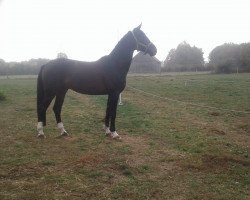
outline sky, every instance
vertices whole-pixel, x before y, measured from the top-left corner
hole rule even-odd
[[[250,42],[250,0],[133,0],[20,0],[0,0],[0,58],[7,62],[28,60],[32,58],[45,58],[54,59],[59,52],[67,53],[68,58],[85,61],[94,61],[105,55],[109,54],[122,36],[137,26],[142,22],[142,29],[148,37],[156,46],[158,50],[156,57],[162,61],[166,58],[170,49],[176,48],[178,44],[185,41],[192,45],[203,49],[205,61],[212,49],[219,45],[230,42],[239,43]]]

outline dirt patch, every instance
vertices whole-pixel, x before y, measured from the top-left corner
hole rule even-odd
[[[170,149],[165,146],[165,147],[157,145],[152,145],[150,144],[154,142],[150,139],[144,136],[145,137],[137,136],[131,136],[127,135],[123,137],[123,145],[125,144],[131,146],[133,153],[133,154],[125,156],[126,162],[130,167],[138,169],[143,168],[148,168],[146,167],[153,168],[155,172],[156,170],[158,175],[151,173],[150,177],[151,176],[157,176],[161,177],[174,171],[176,171],[175,172],[180,170],[179,164],[178,164],[181,160],[185,158],[185,155],[172,149]]]
[[[138,136],[130,136],[127,134],[123,134],[122,137],[122,142],[117,143],[116,145],[121,147],[122,146],[126,145],[130,147],[132,152],[130,155],[125,155],[126,163],[130,166],[134,167],[142,164],[145,163],[149,162],[150,158],[150,157],[144,155],[149,151],[150,147],[146,139],[142,137]]]
[[[244,131],[248,134],[250,135],[250,121],[249,123],[245,123],[238,125],[238,128]]]
[[[183,165],[184,168],[188,169],[201,171],[205,171],[217,173],[224,172],[234,168],[234,167],[238,165],[245,167],[250,167],[250,162],[237,158],[236,158],[229,156],[218,156],[207,154],[205,156],[204,154],[200,160],[193,163],[191,161],[186,164]]]
[[[158,171],[162,173],[159,174],[170,174],[168,175],[179,173],[181,170],[180,164],[183,159],[185,159],[186,156],[183,154],[178,153],[167,150],[164,155],[159,158],[161,159],[158,159],[158,164],[156,164]]]
[[[78,165],[96,165],[102,162],[107,158],[107,155],[99,153],[89,152],[90,153],[86,153],[80,157],[81,158],[77,161]]]
[[[135,152],[145,152],[145,150],[149,148],[149,145],[147,140],[146,137],[138,136],[131,136],[125,133],[126,134],[122,134],[122,143],[118,143],[118,145],[121,144],[126,144],[131,146]]]
[[[218,112],[210,112],[209,114],[213,116],[219,116],[222,115]]]
[[[241,165],[245,167],[250,167],[250,162],[243,160],[242,160],[238,158],[234,158],[230,156],[222,156],[208,155],[204,155],[202,159],[203,163],[203,165],[210,169],[222,168],[223,169],[228,169],[233,166],[237,165]]]
[[[211,128],[210,131],[210,133],[218,135],[226,135],[226,134],[223,130],[219,130],[215,128]]]
[[[37,167],[33,166],[23,165],[22,166],[18,166],[10,168],[7,174],[1,174],[0,177],[3,179],[7,179],[20,180],[18,179],[26,180],[30,180],[35,178],[39,178],[43,172],[43,171],[40,167],[36,166]]]

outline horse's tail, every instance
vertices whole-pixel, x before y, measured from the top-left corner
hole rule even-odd
[[[37,82],[37,109],[38,121],[42,120],[40,118],[42,110],[41,110],[43,106],[44,93],[44,89],[42,75],[43,67],[45,66],[42,66],[38,75]]]

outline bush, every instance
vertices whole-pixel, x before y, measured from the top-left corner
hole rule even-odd
[[[5,95],[1,92],[0,93],[0,101],[2,101],[6,99]]]

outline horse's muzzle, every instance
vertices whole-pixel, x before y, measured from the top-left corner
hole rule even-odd
[[[157,49],[154,44],[151,44],[147,52],[150,56],[155,56],[157,52]]]

